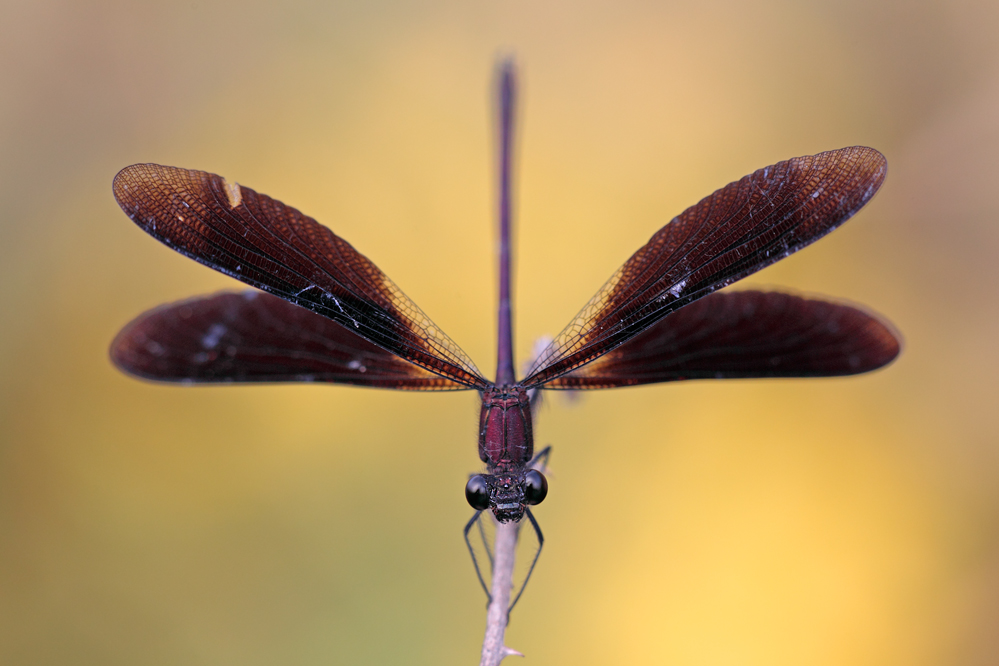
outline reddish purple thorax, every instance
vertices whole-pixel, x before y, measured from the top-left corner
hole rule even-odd
[[[479,456],[487,465],[489,476],[484,477],[489,485],[491,505],[494,514],[501,523],[521,519],[525,509],[523,480],[528,464],[533,456],[533,443],[531,405],[526,389],[516,386],[490,388],[482,392],[479,438]]]

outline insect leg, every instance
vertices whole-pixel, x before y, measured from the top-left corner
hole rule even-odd
[[[491,595],[482,575],[476,556],[469,537],[469,533],[474,524],[479,523],[479,529],[484,543],[486,543],[481,520],[482,511],[477,511],[466,525],[463,531],[463,535],[468,549],[479,581],[487,597],[487,608],[492,600]],[[487,544],[486,551],[489,555],[491,567],[492,565],[492,555]]]
[[[536,454],[532,460],[528,463],[527,467],[530,469],[536,469],[544,474],[546,471],[549,458],[551,454],[552,447],[549,445]]]
[[[529,508],[526,508],[526,514],[535,532],[539,542],[538,549],[533,559],[524,582],[509,608],[507,619],[509,623],[509,615],[513,608],[517,603],[522,595],[530,578],[536,564],[540,556],[544,541],[543,534],[537,522]],[[542,453],[543,454],[551,448],[547,447]]]

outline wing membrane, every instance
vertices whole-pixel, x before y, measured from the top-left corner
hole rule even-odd
[[[611,351],[685,305],[777,261],[821,238],[857,212],[878,190],[886,173],[886,160],[878,151],[864,147],[852,147],[789,160],[761,169],[721,189],[692,206],[661,229],[621,267],[540,356],[522,384],[529,387],[540,386]]]
[[[468,387],[430,372],[374,345],[334,321],[266,293],[249,290],[241,293],[222,293],[162,306],[141,315],[122,330],[111,345],[111,358],[121,370],[146,379],[191,383],[249,382],[323,382],[411,390],[460,390]]]
[[[125,168],[114,178],[114,194],[120,206],[139,227],[179,252],[210,267],[334,321],[381,348],[434,373],[469,387],[483,388],[489,385],[464,352],[447,336],[371,261],[320,223],[283,203],[210,173],[149,164],[139,164]]]
[[[738,291],[711,294],[667,316],[651,327],[596,360],[546,384],[545,388],[568,389],[608,388],[687,379],[838,376],[863,373],[884,366],[896,358],[900,350],[899,342],[892,330],[880,320],[854,307],[777,292]]]

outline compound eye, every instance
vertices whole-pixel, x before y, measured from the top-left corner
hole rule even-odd
[[[548,486],[546,478],[541,472],[531,469],[525,475],[524,498],[525,503],[529,505],[536,505],[541,503],[546,497],[548,490]]]
[[[479,511],[485,510],[489,508],[489,496],[487,483],[482,475],[476,475],[471,477],[466,485],[465,492],[466,499],[471,507]]]

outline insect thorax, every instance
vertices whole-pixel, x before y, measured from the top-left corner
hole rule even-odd
[[[482,392],[482,406],[480,416],[479,449],[480,457],[487,465],[491,474],[501,474],[505,472],[520,471],[533,455],[533,439],[530,401],[526,389],[516,386],[490,388]]]

